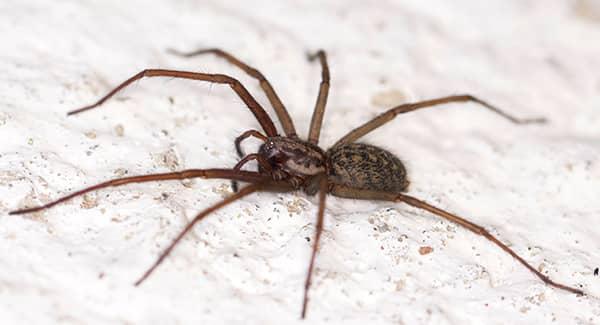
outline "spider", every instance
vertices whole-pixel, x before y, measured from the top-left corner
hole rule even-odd
[[[307,140],[299,137],[289,114],[272,86],[261,72],[249,66],[231,54],[220,49],[200,49],[189,53],[168,50],[173,54],[184,57],[212,54],[229,62],[257,80],[273,108],[285,135],[280,135],[272,120],[264,109],[238,80],[227,75],[160,69],[146,69],[130,77],[93,104],[71,111],[67,115],[73,115],[98,107],[134,81],[147,77],[166,77],[196,80],[229,85],[258,120],[263,132],[254,129],[246,131],[234,140],[235,148],[241,159],[232,169],[193,169],[176,172],[143,175],[114,179],[88,187],[40,206],[13,211],[10,215],[23,214],[44,210],[83,194],[103,188],[143,182],[197,178],[215,178],[232,180],[234,193],[196,215],[166,248],[157,259],[135,283],[137,287],[158,267],[193,226],[216,210],[255,192],[264,191],[286,192],[296,190],[302,191],[309,195],[318,194],[318,211],[311,254],[304,286],[301,319],[306,316],[313,270],[323,228],[326,194],[346,198],[400,202],[431,213],[457,224],[489,240],[514,258],[546,284],[579,295],[586,295],[582,290],[556,282],[540,272],[484,228],[472,222],[406,194],[409,184],[406,170],[400,159],[390,152],[375,146],[356,142],[363,136],[390,121],[400,114],[449,103],[466,102],[476,103],[515,124],[545,123],[543,118],[519,119],[472,95],[454,95],[396,106],[349,132],[326,151],[318,146],[319,138],[330,85],[330,74],[325,51],[320,50],[307,56],[309,61],[319,60],[321,68],[321,81]],[[244,155],[240,144],[249,137],[258,138],[261,142],[258,152]],[[258,171],[241,170],[248,161],[257,161]],[[250,183],[238,191],[237,182]]]

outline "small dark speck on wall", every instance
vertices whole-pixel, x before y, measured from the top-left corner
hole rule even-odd
[[[595,276],[598,276],[599,274],[599,268],[597,268],[599,267],[595,268],[594,273]]]

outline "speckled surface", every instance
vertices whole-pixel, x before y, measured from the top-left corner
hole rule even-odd
[[[600,73],[600,7],[593,1],[381,1],[376,5],[355,1],[332,1],[315,3],[255,1],[250,7],[231,1],[78,1],[4,0],[0,6],[0,205],[0,323],[5,324],[59,323],[72,324],[290,324],[298,321],[316,210],[316,199],[302,194],[256,194],[226,208],[204,220],[145,284],[136,289],[132,284],[195,213],[230,193],[228,181],[202,180],[139,185],[104,190],[44,212],[21,217],[6,215],[10,210],[43,203],[85,186],[116,177],[189,168],[229,167],[237,162],[232,140],[241,132],[259,125],[227,87],[168,79],[140,81],[98,110],[67,118],[65,112],[92,102],[116,84],[144,68],[156,67],[227,73],[239,77],[262,104],[269,106],[256,82],[220,60],[210,57],[186,60],[168,55],[165,48],[222,47],[259,69],[271,80],[303,135],[307,129],[320,78],[318,65],[306,63],[305,52],[319,48],[328,50],[332,84],[321,140],[325,149],[353,127],[398,103],[466,92],[477,95],[520,117],[545,116],[552,122],[543,126],[517,127],[474,105],[451,105],[404,115],[364,139],[397,154],[406,163],[411,183],[409,193],[483,225],[552,279],[583,288],[592,297],[579,297],[547,287],[493,244],[427,213],[401,205],[330,198],[306,324],[515,324],[600,324],[600,278],[592,273],[600,264]],[[245,148],[250,152],[258,143],[250,141]]]

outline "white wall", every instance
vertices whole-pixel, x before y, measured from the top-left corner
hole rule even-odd
[[[299,316],[304,282],[316,212],[316,199],[302,194],[257,194],[221,210],[199,224],[149,280],[137,289],[132,284],[193,215],[230,192],[227,181],[166,182],[107,189],[44,212],[23,216],[7,216],[10,210],[41,204],[75,190],[114,177],[192,168],[231,167],[237,162],[232,140],[244,130],[260,127],[228,87],[168,79],[142,80],[97,110],[68,118],[65,112],[90,103],[139,70],[152,67],[226,73],[239,77],[265,106],[269,106],[256,82],[222,61],[211,57],[184,60],[165,53],[167,47],[190,50],[202,47],[222,47],[261,70],[275,86],[303,135],[307,129],[320,77],[318,65],[305,62],[305,53],[322,47],[328,51],[333,83],[321,141],[325,148],[353,127],[396,104],[464,92],[475,94],[520,117],[545,116],[552,122],[542,126],[516,126],[473,104],[450,105],[405,115],[364,139],[399,154],[410,170],[411,194],[464,216],[490,230],[549,277],[600,296],[600,278],[591,274],[600,264],[598,216],[600,209],[600,9],[590,1],[381,1],[371,5],[361,1],[295,2],[255,1],[250,6],[228,1],[78,1],[4,0],[0,7],[0,323],[214,324],[227,323],[283,324],[295,322]],[[311,323],[345,324],[600,323],[600,304],[596,298],[578,297],[546,286],[492,243],[427,213],[398,204],[352,201],[330,197],[326,222],[308,313]],[[418,254],[424,245],[434,248],[429,255]]]

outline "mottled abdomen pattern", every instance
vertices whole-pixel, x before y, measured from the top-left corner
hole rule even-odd
[[[391,153],[383,149],[371,145],[356,143],[352,143],[329,149],[327,154],[329,159],[328,164],[329,168],[328,173],[330,183],[347,186],[352,188],[397,193],[405,191],[408,185],[406,177],[406,169],[400,160]]]

